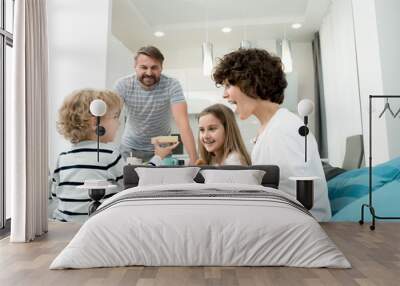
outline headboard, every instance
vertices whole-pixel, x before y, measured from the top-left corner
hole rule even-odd
[[[246,170],[250,169],[263,170],[266,172],[262,180],[262,185],[267,187],[278,188],[280,175],[279,172],[279,167],[275,165],[261,165],[245,166],[229,165],[224,166],[199,166],[201,170],[210,169],[233,170]],[[136,167],[157,168],[183,168],[186,166],[156,166],[130,165],[126,165],[123,170],[124,178],[124,189],[138,186],[139,178],[135,170]],[[196,183],[204,183],[204,178],[199,172],[194,179]]]

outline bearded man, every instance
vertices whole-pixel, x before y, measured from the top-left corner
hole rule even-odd
[[[195,143],[193,134],[190,128],[186,101],[180,83],[175,79],[162,74],[164,57],[157,47],[151,46],[147,46],[139,49],[136,54],[134,63],[135,73],[118,80],[115,87],[116,92],[121,96],[124,102],[126,115],[127,117],[124,132],[121,141],[121,154],[126,158],[131,154],[135,157],[141,158],[146,161],[150,159],[154,154],[154,146],[151,141],[151,137],[163,136],[170,135],[171,130],[170,121],[172,116],[179,130],[182,142],[189,156],[190,164],[194,164],[197,158]]]

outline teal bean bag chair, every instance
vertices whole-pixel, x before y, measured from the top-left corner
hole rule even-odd
[[[359,221],[361,216],[361,207],[363,203],[369,203],[368,190],[369,192],[369,169],[366,167],[345,172],[328,181],[328,189],[332,212],[332,221]],[[377,165],[372,168],[372,203],[378,216],[400,216],[400,157],[381,164]],[[370,222],[371,216],[368,208],[365,208],[365,220]]]

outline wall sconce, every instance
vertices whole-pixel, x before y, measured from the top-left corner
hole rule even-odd
[[[90,108],[89,106],[90,112],[91,114],[96,117],[96,132],[95,130],[97,137],[97,160],[99,163],[99,137],[104,135],[106,131],[104,127],[100,125],[100,118],[105,114],[106,114],[107,109],[107,105],[106,104],[103,100],[99,99],[94,99],[90,104]]]
[[[299,102],[298,107],[298,112],[301,117],[303,117],[304,121],[304,125],[300,127],[298,132],[301,136],[305,137],[305,162],[307,162],[307,135],[309,134],[309,130],[307,126],[308,124],[308,115],[312,113],[314,109],[314,104],[311,100],[307,99],[304,99]]]

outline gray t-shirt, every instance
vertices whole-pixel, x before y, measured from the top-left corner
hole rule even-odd
[[[116,92],[124,99],[127,119],[123,135],[121,140],[121,144],[129,148],[137,150],[153,151],[154,147],[151,143],[151,138],[156,136],[169,135],[171,130],[170,122],[171,118],[171,105],[175,103],[185,102],[185,98],[180,84],[177,80],[161,74],[160,81],[150,90],[144,90],[137,79],[136,75],[132,74],[117,81],[115,88]]]

